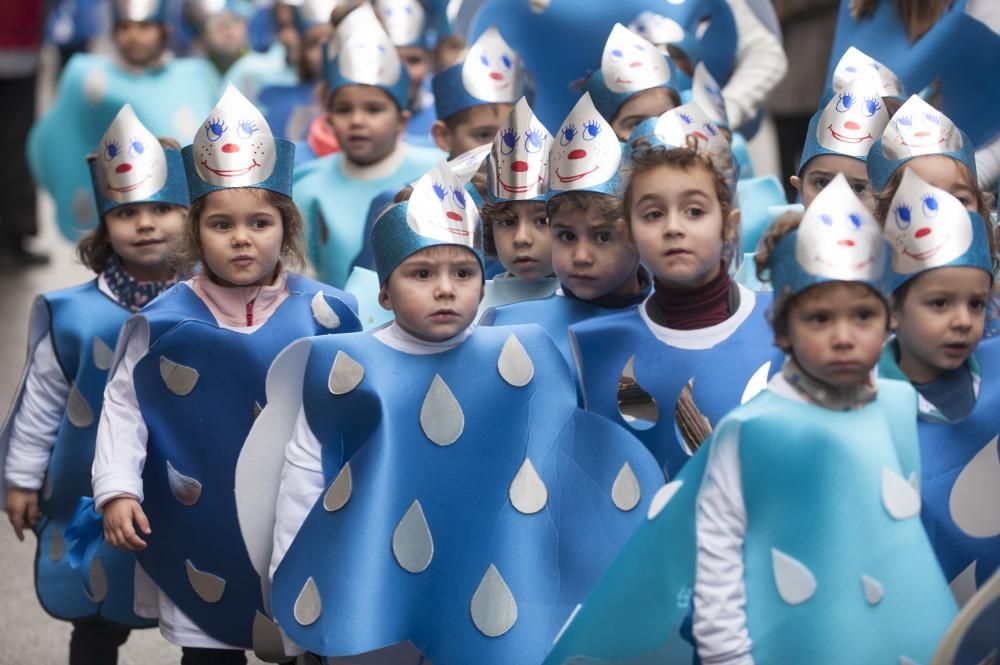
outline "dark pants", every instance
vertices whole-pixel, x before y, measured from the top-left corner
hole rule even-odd
[[[36,76],[33,74],[22,78],[0,78],[0,104],[3,109],[4,122],[0,124],[0,155],[5,155],[0,161],[0,180],[2,191],[0,198],[0,250],[21,246],[24,237],[35,235],[37,231],[35,186],[30,174],[27,158],[27,135],[34,121]]]
[[[116,665],[118,658],[118,648],[125,643],[130,633],[130,629],[97,618],[73,622],[73,627],[70,643],[70,654],[69,661],[70,665]]]
[[[212,649],[207,648],[183,647],[182,654],[181,665],[246,665],[247,659],[244,651],[240,650]]]

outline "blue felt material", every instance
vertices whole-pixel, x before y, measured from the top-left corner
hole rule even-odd
[[[306,82],[292,85],[268,85],[260,90],[257,105],[275,136],[282,137],[294,142],[303,141],[307,138],[310,125],[314,118],[325,112],[318,102],[316,82]]]
[[[89,166],[93,187],[94,196],[97,204],[98,214],[102,216],[112,209],[124,205],[141,202],[154,203],[161,202],[184,207],[188,207],[190,203],[187,183],[183,161],[180,151],[167,148],[163,148],[167,164],[167,175],[165,184],[161,189],[140,201],[130,201],[122,203],[106,197],[102,195],[95,174],[95,166],[92,162]]]
[[[353,654],[408,639],[435,665],[540,663],[561,626],[642,518],[652,494],[663,480],[657,465],[637,440],[605,419],[578,410],[570,377],[549,337],[536,326],[481,328],[458,347],[437,355],[410,355],[389,348],[367,334],[313,340],[303,386],[305,417],[323,445],[323,462],[328,483],[349,462],[353,481],[351,498],[341,510],[328,513],[319,499],[275,573],[271,599],[277,620],[293,641],[322,655]],[[488,638],[474,626],[469,603],[490,564],[497,568],[517,604],[517,618],[509,632]],[[423,398],[435,375],[446,383],[464,412],[464,433],[450,446],[436,446],[423,434],[418,416]],[[429,566],[420,573],[407,572],[397,564],[390,545],[397,522],[416,499],[421,503],[435,547]],[[527,457],[547,487],[547,505],[532,515],[517,512],[509,498],[510,484]],[[498,372],[498,355],[511,334],[522,344],[535,369],[532,380],[524,387],[509,385]],[[345,395],[333,396],[326,387],[331,365],[339,351],[347,354],[366,369],[361,385]],[[628,513],[615,506],[610,495],[617,474],[626,461],[635,472],[643,496]],[[294,618],[293,605],[308,578],[315,580],[323,606],[317,621],[305,627]]]
[[[104,133],[124,104],[131,104],[137,116],[154,136],[175,138],[181,144],[188,142],[215,104],[219,76],[209,62],[199,59],[173,59],[162,67],[137,73],[119,68],[109,57],[82,53],[73,56],[61,74],[56,102],[34,125],[28,137],[28,156],[34,180],[53,196],[59,229],[67,239],[75,241],[96,224],[98,217],[85,156],[96,150]]]
[[[753,178],[743,178],[737,181],[738,206],[740,211],[740,224],[739,229],[741,246],[744,253],[754,252],[761,237],[773,219],[771,211],[776,206],[785,206],[787,202],[783,186],[776,176],[769,175]]]
[[[175,604],[207,635],[226,643],[248,649],[252,646],[251,629],[256,611],[264,611],[261,582],[248,557],[237,522],[234,488],[235,463],[254,420],[254,405],[266,406],[265,378],[272,359],[289,343],[304,336],[360,331],[353,296],[297,275],[288,275],[288,297],[259,329],[248,335],[218,327],[211,313],[190,287],[182,284],[167,291],[142,312],[150,327],[150,348],[134,369],[136,394],[149,434],[143,477],[144,508],[153,531],[146,538],[149,547],[137,555],[143,568]],[[198,381],[191,392],[181,397],[167,389],[160,372],[161,357],[199,371]],[[197,570],[219,576],[226,581],[222,598],[213,604],[200,599],[189,582],[184,562],[189,560]],[[179,472],[202,483],[200,499],[189,507],[174,499],[168,484],[167,461]],[[310,303],[317,292],[323,292],[325,301],[339,317],[342,325],[330,331],[315,321]]]
[[[755,293],[753,309],[739,327],[722,342],[706,349],[686,349],[666,344],[655,337],[642,318],[637,308],[582,322],[570,327],[570,334],[587,408],[627,427],[618,410],[617,393],[620,378],[630,358],[635,357],[634,367],[637,383],[655,399],[660,414],[655,426],[635,433],[651,451],[666,471],[668,478],[673,479],[690,457],[675,433],[675,405],[682,390],[690,379],[694,379],[693,399],[710,422],[716,423],[730,410],[739,404],[748,381],[765,363],[769,363],[768,376],[778,371],[783,358],[782,353],[772,344],[773,334],[765,316],[771,302],[771,293]],[[743,299],[751,297],[749,291],[740,291]]]

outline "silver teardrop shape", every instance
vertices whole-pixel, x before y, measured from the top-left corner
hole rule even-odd
[[[919,492],[909,483],[888,467],[883,466],[881,473],[881,496],[885,509],[894,520],[908,520],[920,514],[921,500]]]
[[[252,644],[255,655],[264,662],[275,663],[285,662],[288,658],[285,654],[279,626],[257,609],[252,628]]]
[[[113,351],[100,337],[94,336],[92,346],[92,357],[94,365],[98,370],[105,371],[110,368],[113,358]]]
[[[694,381],[692,377],[681,391],[675,406],[675,423],[681,444],[688,455],[692,456],[710,436],[712,432],[711,422],[703,413],[695,402],[693,393]]]
[[[102,563],[99,557],[95,556],[92,560],[88,572],[88,581],[92,592],[88,592],[85,586],[84,591],[86,597],[95,603],[99,603],[103,601],[107,595],[108,589],[108,581],[106,573]]]
[[[874,579],[866,575],[862,575],[862,583],[864,596],[869,605],[875,606],[881,601],[884,595],[884,589],[881,583]]]
[[[175,394],[179,396],[185,396],[192,392],[196,385],[200,376],[198,371],[190,367],[185,366],[172,361],[161,355],[159,363],[159,369],[161,377],[168,389]]]
[[[966,568],[949,583],[949,587],[959,607],[963,607],[965,603],[977,592],[976,574],[977,560],[973,560]]]
[[[473,623],[482,634],[488,637],[500,637],[511,629],[517,620],[517,605],[512,593],[495,566],[491,564],[481,580],[472,598],[470,607]]]
[[[436,445],[445,446],[453,444],[461,435],[464,430],[464,414],[460,405],[451,390],[439,375],[435,374],[421,406],[419,418],[422,429],[427,437]]]
[[[341,325],[341,321],[339,317],[330,305],[326,301],[322,292],[317,292],[311,302],[311,307],[314,318],[320,325],[327,329],[332,330],[337,328]]]
[[[324,496],[323,503],[325,510],[332,512],[338,511],[344,507],[350,499],[352,494],[353,484],[351,468],[349,463],[345,463]]]
[[[772,566],[775,583],[779,595],[786,604],[794,606],[805,602],[811,598],[815,593],[817,586],[816,578],[804,564],[796,559],[772,547]]]
[[[186,506],[192,506],[199,500],[202,489],[201,483],[195,479],[178,472],[172,465],[168,459],[166,464],[168,479],[168,483],[171,493],[178,502]]]
[[[256,400],[254,403],[252,417],[253,421],[256,421],[260,414],[263,410],[263,407]]]
[[[662,511],[681,487],[683,484],[683,480],[675,480],[664,485],[655,493],[648,509],[647,516],[648,520],[654,520]]]
[[[433,539],[420,502],[416,499],[410,506],[395,528],[392,537],[392,551],[397,562],[404,570],[415,574],[420,573],[427,569],[433,559],[434,549]]]
[[[309,577],[303,587],[294,604],[293,610],[293,614],[297,622],[304,626],[309,626],[317,621],[322,611],[322,603],[318,588],[313,578]]]
[[[542,510],[546,505],[548,496],[546,487],[529,458],[525,458],[521,466],[510,485],[509,490],[509,498],[514,508],[524,514],[534,514]]]
[[[51,561],[56,562],[61,560],[65,554],[65,540],[61,531],[56,527],[52,527],[52,533],[49,546],[49,557]]]
[[[360,384],[366,372],[363,366],[344,352],[338,350],[331,368],[328,380],[328,387],[332,395],[343,395],[351,392]]]
[[[1000,456],[998,456],[998,438],[994,437],[970,460],[958,475],[949,496],[949,511],[956,525],[966,534],[975,538],[990,538],[1000,535],[1000,496]]]
[[[214,603],[220,600],[225,590],[226,582],[223,578],[213,574],[198,570],[189,559],[184,561],[189,583],[197,595],[204,601],[208,603]]]
[[[629,427],[636,430],[647,430],[655,426],[659,419],[658,407],[654,398],[640,386],[636,379],[634,367],[635,355],[633,354],[629,359],[624,368],[618,382],[616,397],[617,406],[620,416]]]
[[[510,385],[516,387],[524,387],[531,381],[534,375],[534,366],[526,350],[514,334],[510,334],[505,342],[498,358],[497,366],[500,376]]]
[[[74,426],[81,429],[89,427],[94,421],[93,413],[85,397],[79,391],[74,383],[71,387],[67,402],[67,416],[70,423]]]
[[[42,489],[42,495],[43,499],[47,500],[51,499],[53,492],[53,482],[52,477],[50,473],[46,472],[46,474]]]
[[[637,506],[641,498],[641,491],[638,480],[630,464],[627,461],[620,470],[615,479],[612,489],[612,498],[615,505],[618,509],[624,512],[630,511]]]
[[[767,361],[756,370],[747,383],[742,394],[740,404],[744,404],[750,400],[766,388],[771,365],[771,361]]]

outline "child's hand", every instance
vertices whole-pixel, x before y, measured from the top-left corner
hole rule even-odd
[[[27,528],[34,527],[42,515],[39,507],[37,490],[28,490],[11,487],[7,490],[6,501],[6,510],[11,524],[19,541],[24,541],[23,531]]]
[[[137,500],[128,496],[122,496],[108,501],[103,508],[103,520],[105,540],[113,546],[124,550],[135,551],[145,549],[147,544],[139,537],[133,525],[133,521],[143,534],[147,535],[151,533],[148,520]]]

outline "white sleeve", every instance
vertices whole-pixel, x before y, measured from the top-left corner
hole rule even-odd
[[[739,427],[733,426],[721,431],[713,442],[704,478],[698,496],[696,517],[697,557],[694,595],[693,632],[701,662],[707,665],[754,665],[751,651],[752,643],[746,626],[743,550],[747,520],[743,499],[738,451]]]
[[[143,501],[142,474],[145,461],[148,432],[138,402],[133,380],[133,372],[136,365],[149,349],[149,330],[143,319],[131,319],[123,329],[119,342],[118,357],[112,367],[110,379],[105,389],[103,407],[97,432],[95,456],[92,471],[92,481],[95,503],[98,510],[110,499],[124,495],[133,496],[139,501]]]
[[[4,470],[7,485],[28,490],[39,490],[42,485],[66,406],[70,389],[70,384],[57,359],[51,334],[47,334],[38,345],[30,359],[19,409],[12,417],[8,452]]]
[[[326,484],[323,471],[321,445],[309,425],[303,409],[300,407],[291,439],[287,445],[276,507],[275,528],[269,577],[273,575],[306,518],[325,488]]]
[[[771,91],[779,84],[786,72],[788,64],[787,57],[779,40],[761,23],[745,0],[728,0],[736,24],[738,43],[734,69],[722,92],[730,125],[737,132],[739,127],[753,119]]]
[[[1000,178],[1000,136],[995,139],[975,152],[975,157],[979,190],[994,192],[996,189],[997,183]]]

